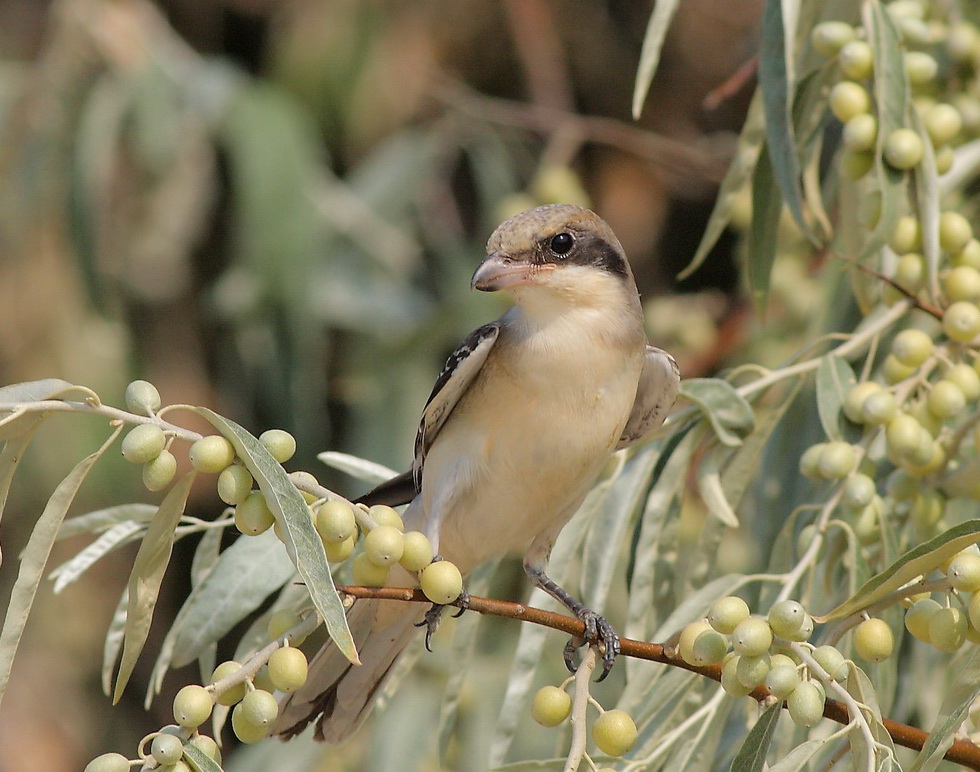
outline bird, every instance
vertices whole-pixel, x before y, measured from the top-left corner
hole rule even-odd
[[[354,501],[366,504],[409,505],[403,514],[406,529],[423,530],[441,558],[454,562],[464,576],[490,557],[524,548],[523,566],[531,582],[555,598],[585,623],[585,639],[602,643],[605,676],[620,649],[614,628],[546,575],[548,558],[561,529],[575,513],[614,452],[646,440],[663,423],[677,396],[680,376],[673,356],[647,343],[640,299],[625,252],[609,225],[591,210],[571,204],[550,204],[520,213],[497,226],[487,242],[486,255],[472,276],[471,289],[509,293],[514,303],[500,318],[473,331],[448,358],[425,405],[417,431],[412,468]],[[311,662],[307,685],[285,697],[273,733],[288,739],[315,722],[315,739],[339,742],[349,737],[363,721],[398,656],[428,618],[422,605],[371,600],[356,600],[347,618],[362,664],[354,667],[329,641]],[[389,575],[389,585],[417,586],[417,578],[406,571]]]

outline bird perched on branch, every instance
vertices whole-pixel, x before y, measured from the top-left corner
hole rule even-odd
[[[481,291],[509,291],[516,304],[497,320],[474,331],[449,358],[425,406],[416,439],[413,468],[361,498],[367,504],[409,505],[403,516],[407,528],[424,531],[439,554],[457,565],[464,576],[484,560],[512,549],[525,548],[524,567],[531,581],[561,602],[586,625],[586,638],[604,645],[604,675],[613,664],[620,639],[609,623],[546,576],[547,559],[561,529],[577,510],[612,453],[643,440],[662,424],[678,393],[679,372],[672,356],[646,343],[642,311],[634,279],[622,247],[609,226],[592,211],[573,205],[548,205],[521,213],[498,226],[487,243],[487,255],[472,277],[471,287]],[[357,601],[347,618],[363,665],[354,667],[329,643],[312,662],[308,683],[284,701],[274,732],[290,737],[316,721],[316,738],[339,742],[349,736],[365,717],[386,675],[425,617],[419,604]],[[415,586],[415,578],[404,571],[404,585]]]

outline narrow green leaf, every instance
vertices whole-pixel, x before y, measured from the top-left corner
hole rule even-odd
[[[854,371],[848,363],[840,357],[829,354],[821,358],[816,377],[816,391],[818,411],[822,427],[827,436],[834,441],[843,439],[841,428],[841,408],[848,393],[857,381]]]
[[[31,431],[47,417],[48,413],[44,412],[17,411],[15,412],[0,412],[0,441],[4,441],[21,436]]]
[[[849,600],[822,616],[813,618],[822,623],[848,616],[865,608],[920,576],[927,574],[938,566],[941,562],[970,545],[980,541],[980,520],[971,520],[958,525],[907,552],[886,569],[873,577]]]
[[[169,563],[175,536],[175,531],[183,512],[196,472],[191,471],[172,487],[160,505],[156,514],[149,525],[135,560],[128,583],[128,604],[122,654],[113,695],[113,704],[118,703],[126,686],[147,638],[163,577]]]
[[[765,113],[766,144],[770,162],[784,200],[802,232],[813,242],[817,240],[804,213],[801,166],[797,152],[793,116],[793,97],[796,87],[794,59],[795,32],[798,15],[797,3],[784,0],[767,0],[763,13],[759,60],[759,86],[762,93]]]
[[[20,568],[11,593],[0,634],[0,702],[8,684],[14,656],[19,645],[34,599],[59,528],[80,487],[91,469],[115,439],[121,430],[116,429],[105,443],[96,451],[78,463],[56,488],[35,525],[20,560]]]
[[[752,407],[727,381],[715,378],[696,378],[683,380],[680,387],[680,396],[698,406],[709,420],[718,438],[723,444],[733,447],[740,445],[743,438],[750,434],[755,424],[755,417]]]
[[[6,441],[0,454],[0,520],[2,518],[13,477],[34,435],[34,432],[39,424],[36,424],[25,434]]]
[[[936,769],[954,740],[955,736],[975,699],[980,693],[980,649],[969,647],[965,657],[958,656],[956,660],[965,659],[965,662],[953,662],[950,669],[955,668],[956,678],[952,679],[935,722],[924,745],[907,772],[931,772]]]
[[[632,101],[632,115],[634,120],[638,120],[642,112],[642,108],[658,66],[665,37],[680,0],[658,0],[653,9],[645,34],[642,46]]]
[[[93,565],[100,559],[120,546],[132,540],[134,536],[143,530],[143,525],[133,521],[125,521],[115,525],[69,560],[63,563],[50,572],[48,576],[49,580],[56,580],[52,591],[57,594],[76,581]]]
[[[51,399],[77,389],[76,385],[61,379],[52,378],[9,385],[0,388],[0,405],[14,403],[25,403],[41,401]]]
[[[796,747],[777,763],[769,767],[769,772],[799,772],[807,767],[807,765],[815,755],[845,734],[851,731],[854,725],[850,725],[829,736],[808,741]]]
[[[60,541],[83,534],[105,531],[113,526],[126,521],[134,521],[138,523],[146,523],[150,521],[157,510],[156,506],[143,503],[129,503],[105,508],[67,519],[62,525],[57,538]]]
[[[729,528],[739,528],[739,520],[732,506],[727,499],[722,485],[720,467],[722,461],[720,457],[722,452],[721,447],[715,446],[702,460],[698,466],[697,485],[700,494],[710,513]]]
[[[678,280],[683,280],[695,272],[703,263],[731,220],[739,194],[755,170],[765,135],[765,125],[761,92],[757,91],[749,108],[731,163],[718,191],[713,209],[697,249],[689,264],[678,275]]]
[[[312,523],[306,503],[288,477],[284,469],[258,440],[237,424],[205,408],[193,408],[231,442],[240,458],[259,485],[268,505],[284,532],[287,550],[309,591],[315,606],[322,617],[331,637],[345,657],[355,664],[359,663],[354,642],[347,624],[345,610],[334,585],[323,545]]]
[[[183,758],[195,772],[222,772],[221,766],[197,747],[185,742],[183,750]]]
[[[752,187],[752,216],[746,253],[746,272],[753,301],[759,314],[764,314],[767,306],[772,270],[776,255],[778,230],[783,204],[775,179],[769,152],[761,152],[756,165]]]
[[[344,453],[333,451],[327,451],[318,454],[316,458],[328,466],[350,475],[356,479],[373,484],[378,484],[394,478],[399,473],[381,464]]]
[[[881,212],[874,230],[867,236],[860,258],[876,255],[892,233],[904,199],[907,177],[903,172],[893,169],[884,160],[883,147],[891,132],[905,125],[909,90],[901,40],[892,20],[878,0],[871,0],[863,5],[863,20],[874,55],[874,93],[879,127],[876,153],[875,170],[878,191],[881,195]]]
[[[924,151],[922,160],[912,173],[915,181],[916,207],[922,233],[922,253],[927,265],[927,287],[934,296],[938,296],[939,292],[938,276],[941,259],[939,237],[939,226],[941,195],[934,151],[931,140],[916,109],[909,109],[907,112],[910,125],[918,134],[923,144]]]
[[[781,713],[781,704],[777,702],[764,711],[746,736],[741,747],[734,757],[730,768],[731,772],[761,772],[765,767],[767,753],[772,742],[778,720]]]
[[[126,625],[128,601],[128,587],[123,589],[107,631],[103,649],[103,660],[101,678],[102,691],[107,697],[111,695],[113,674],[124,639]]]
[[[221,554],[214,568],[188,598],[181,611],[182,618],[181,629],[176,638],[173,655],[173,665],[178,668],[193,661],[206,646],[219,640],[239,622],[255,610],[273,593],[294,577],[295,569],[278,539],[271,529],[255,537],[241,537]]]

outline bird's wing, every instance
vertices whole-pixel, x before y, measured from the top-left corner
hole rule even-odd
[[[629,418],[617,445],[617,449],[629,447],[641,441],[662,425],[677,396],[679,385],[679,369],[673,357],[664,350],[648,345],[633,407]]]
[[[440,430],[484,364],[498,337],[502,324],[496,320],[473,331],[450,356],[438,377],[424,408],[416,437],[413,470],[416,489],[420,489],[422,469],[425,457]]]

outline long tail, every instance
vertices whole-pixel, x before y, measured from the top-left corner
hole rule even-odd
[[[326,644],[311,662],[307,683],[300,690],[285,697],[280,706],[280,714],[271,732],[286,739],[301,733],[312,721],[316,724],[315,739],[336,743],[347,740],[370,713],[375,697],[385,682],[397,657],[417,632],[416,623],[422,620],[425,612],[424,604],[391,603],[369,600],[358,600],[348,615],[348,621],[362,664],[354,667],[333,644]]]

